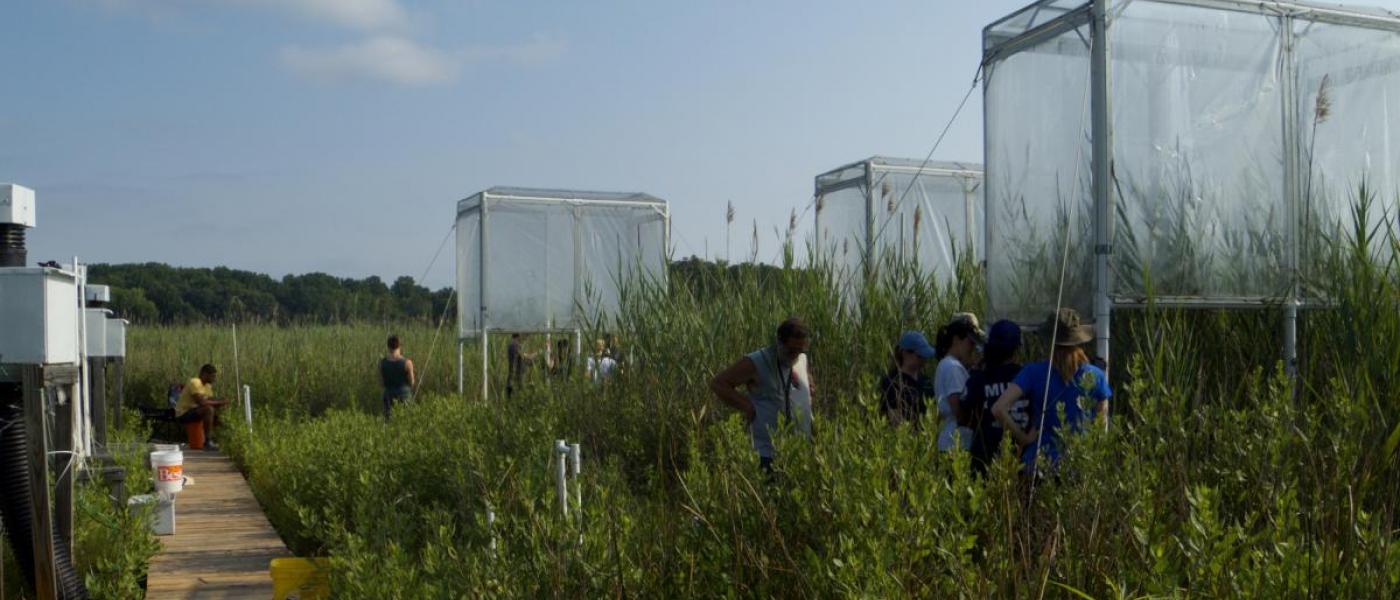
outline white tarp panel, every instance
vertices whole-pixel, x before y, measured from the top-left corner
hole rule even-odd
[[[1088,31],[1071,30],[989,66],[985,88],[986,132],[986,258],[990,315],[1028,322],[1040,321],[1056,303],[1062,254],[1068,241],[1069,262],[1063,304],[1086,314],[1092,314],[1092,192],[1089,179],[1090,137]]]
[[[464,202],[458,213],[458,243],[459,337],[474,337],[483,326],[492,331],[533,332],[571,330],[616,313],[622,287],[634,277],[665,278],[667,215],[665,202],[613,199],[594,194],[532,190],[533,197],[522,197],[518,191],[495,196],[489,191],[475,197],[485,199],[482,203]],[[485,273],[480,269],[484,250]]]

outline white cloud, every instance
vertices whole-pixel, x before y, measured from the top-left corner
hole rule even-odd
[[[538,34],[536,34],[530,41],[518,44],[494,46],[471,46],[457,53],[461,60],[468,63],[506,62],[519,65],[530,66],[549,62],[561,57],[566,49],[566,44],[562,41]]]
[[[303,17],[340,26],[375,31],[398,28],[404,26],[408,20],[407,13],[396,0],[224,0],[233,4],[250,5],[269,8],[297,14]]]
[[[373,38],[361,43],[329,48],[305,48],[296,46],[284,48],[281,53],[282,64],[294,71],[318,80],[370,79],[408,85],[426,85],[450,82],[456,78],[462,68],[469,65],[503,63],[521,66],[534,66],[557,59],[566,49],[564,42],[536,34],[530,41],[517,44],[490,46],[481,44],[450,52],[421,45],[405,38],[384,36]]]
[[[409,85],[423,85],[448,82],[455,78],[460,65],[455,57],[434,49],[422,46],[406,39],[393,37],[376,37],[362,43],[332,48],[312,49],[297,47],[283,48],[281,55],[283,64],[295,71],[317,79],[338,80],[359,78],[380,80]]]
[[[404,30],[409,21],[408,13],[398,0],[192,0],[177,3],[166,0],[96,0],[96,3],[108,9],[139,11],[153,17],[179,13],[174,11],[191,11],[205,7],[223,5],[278,12],[333,26],[370,31]]]

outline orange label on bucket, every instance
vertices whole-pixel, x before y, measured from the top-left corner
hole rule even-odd
[[[179,481],[183,479],[182,470],[182,465],[162,465],[157,468],[157,477],[159,481]]]

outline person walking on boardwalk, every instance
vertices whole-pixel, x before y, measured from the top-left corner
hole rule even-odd
[[[921,429],[923,419],[927,412],[927,400],[934,396],[933,380],[923,372],[929,360],[935,356],[935,349],[920,331],[906,331],[901,336],[894,350],[894,363],[890,371],[881,378],[879,388],[881,395],[880,412],[894,427],[907,422],[916,430]]]
[[[1082,322],[1077,311],[1065,308],[1050,316],[1043,328],[1045,334],[1053,334],[1053,352],[1050,360],[1031,363],[1025,366],[993,406],[993,414],[1020,447],[1022,463],[1028,473],[1033,473],[1038,458],[1044,455],[1053,465],[1058,463],[1061,450],[1061,427],[1068,426],[1071,433],[1081,431],[1086,414],[1106,422],[1112,393],[1103,370],[1092,364],[1081,347],[1094,339],[1093,326]],[[1022,397],[1029,399],[1029,430],[1016,421],[1012,411]],[[1059,415],[1063,409],[1066,423],[1061,423]]]
[[[202,422],[204,435],[204,449],[217,452],[220,448],[213,442],[212,437],[218,408],[230,403],[226,400],[221,400],[214,397],[213,386],[217,379],[217,370],[213,364],[205,364],[200,368],[198,376],[191,379],[183,386],[177,401],[175,413],[179,422],[183,424]]]
[[[770,471],[776,451],[772,440],[781,418],[809,438],[811,434],[811,410],[812,380],[806,368],[805,355],[810,346],[811,333],[805,323],[796,317],[791,317],[779,324],[774,344],[741,357],[726,369],[715,375],[710,384],[712,392],[722,401],[743,414],[762,469]],[[738,390],[745,387],[745,393]]]
[[[390,335],[387,341],[388,354],[380,360],[379,370],[382,389],[382,399],[385,419],[389,418],[394,404],[410,400],[417,383],[413,362],[403,355],[400,338],[396,335]]]
[[[968,426],[973,432],[973,441],[971,449],[973,470],[977,474],[984,474],[988,465],[998,455],[1003,437],[1004,429],[992,412],[993,405],[1010,386],[1021,369],[1016,355],[1022,343],[1020,326],[1009,320],[1000,320],[992,325],[989,331],[981,368],[972,372],[967,382],[967,394],[964,400],[970,419]],[[1010,410],[1010,417],[1023,429],[1029,428],[1029,399],[1023,397],[1014,402]]]

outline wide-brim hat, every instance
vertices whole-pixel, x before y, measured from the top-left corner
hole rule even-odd
[[[1042,328],[1042,332],[1046,335],[1054,335],[1053,346],[1077,346],[1085,344],[1093,340],[1095,336],[1093,322],[1084,322],[1077,311],[1071,308],[1061,308],[1058,312],[1049,316]]]

